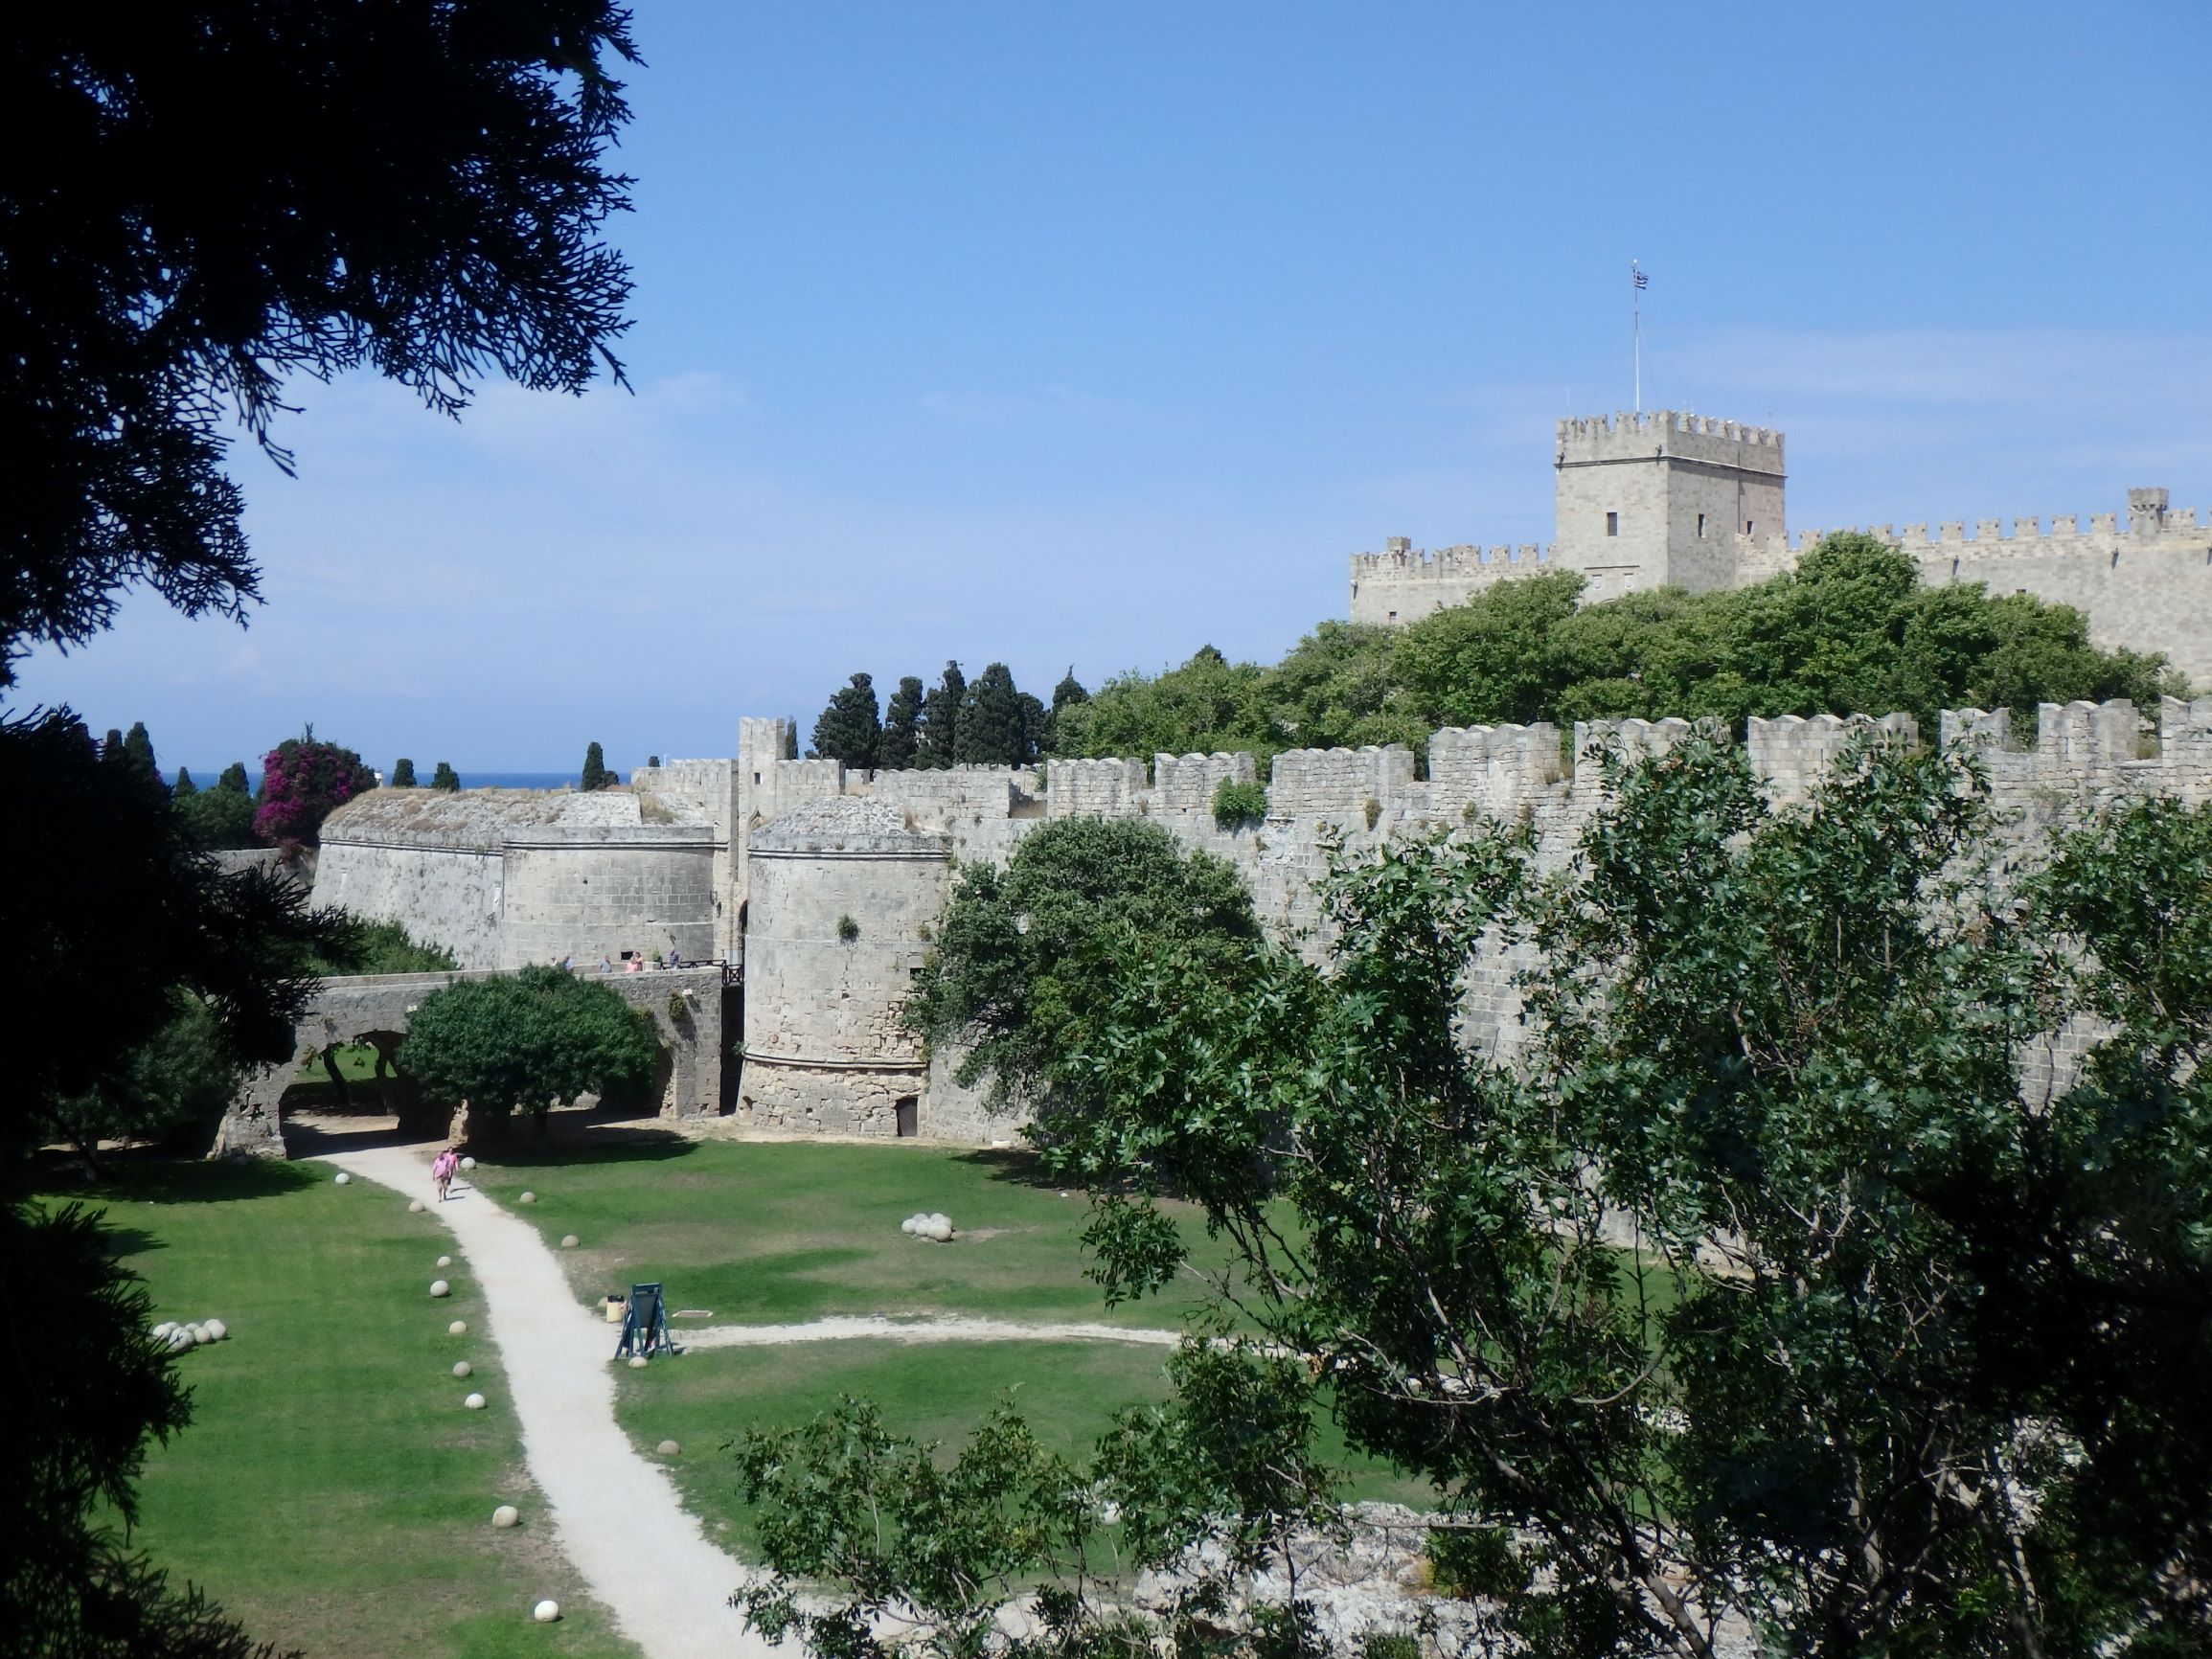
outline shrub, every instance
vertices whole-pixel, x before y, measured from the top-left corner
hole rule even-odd
[[[1261,821],[1266,815],[1267,807],[1266,789],[1259,784],[1225,779],[1218,785],[1213,804],[1213,814],[1217,825],[1224,830]]]
[[[837,936],[842,943],[849,944],[856,942],[860,934],[860,929],[856,920],[849,914],[842,914],[837,922]]]

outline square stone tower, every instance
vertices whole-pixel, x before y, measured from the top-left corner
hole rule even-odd
[[[1767,539],[1786,534],[1784,444],[1781,432],[1709,418],[1662,411],[1559,421],[1556,447],[1557,562],[1589,578],[1585,600],[1595,601],[1668,583],[1699,592],[1736,585],[1739,538]]]

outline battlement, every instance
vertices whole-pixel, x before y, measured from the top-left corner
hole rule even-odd
[[[1270,815],[1312,814],[1329,818],[1367,813],[1370,801],[1380,807],[1405,791],[1413,783],[1414,758],[1411,750],[1401,745],[1368,746],[1353,749],[1305,749],[1283,751],[1274,758],[1268,794]]]
[[[2133,547],[2202,546],[2212,539],[2212,514],[2201,525],[2196,508],[2167,509],[2164,490],[2132,490],[2130,498],[2155,498],[2155,505],[2133,506],[2123,528],[2120,513],[2091,513],[2085,531],[2077,514],[2053,515],[2045,529],[2042,514],[1979,518],[1973,522],[1971,535],[1966,520],[1905,523],[1901,528],[1889,523],[1803,531],[1794,537],[1794,552],[1800,556],[1833,534],[1863,534],[1920,557],[2058,556],[2111,553]],[[1785,541],[1782,537],[1737,538],[1740,548],[1756,548],[1764,557]]]
[[[1555,563],[1556,544],[1494,545],[1459,544],[1438,550],[1413,549],[1407,537],[1389,537],[1382,553],[1362,552],[1351,555],[1354,580],[1372,576],[1401,580],[1495,580],[1528,574]]]
[[[1778,430],[1673,411],[1649,412],[1561,420],[1556,427],[1556,462],[1562,467],[1661,459],[1685,460],[1780,477],[1785,471],[1785,436]]]

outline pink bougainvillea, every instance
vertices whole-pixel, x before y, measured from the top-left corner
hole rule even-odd
[[[252,824],[256,837],[268,845],[294,847],[317,844],[321,824],[333,808],[376,785],[375,776],[353,750],[313,739],[311,726],[302,738],[289,739],[262,757],[262,797]]]

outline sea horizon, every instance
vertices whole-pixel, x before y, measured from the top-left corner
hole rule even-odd
[[[463,790],[489,788],[571,789],[581,787],[581,772],[473,770],[456,767]],[[205,769],[188,767],[160,769],[164,782],[173,786],[179,770],[189,770],[195,785],[200,788],[212,787],[223,769],[221,765]],[[262,773],[256,768],[247,771],[250,791],[258,794],[262,785]],[[433,767],[417,765],[418,787],[427,787]],[[627,775],[615,773],[614,782],[627,783]],[[379,771],[379,784],[388,775]]]

